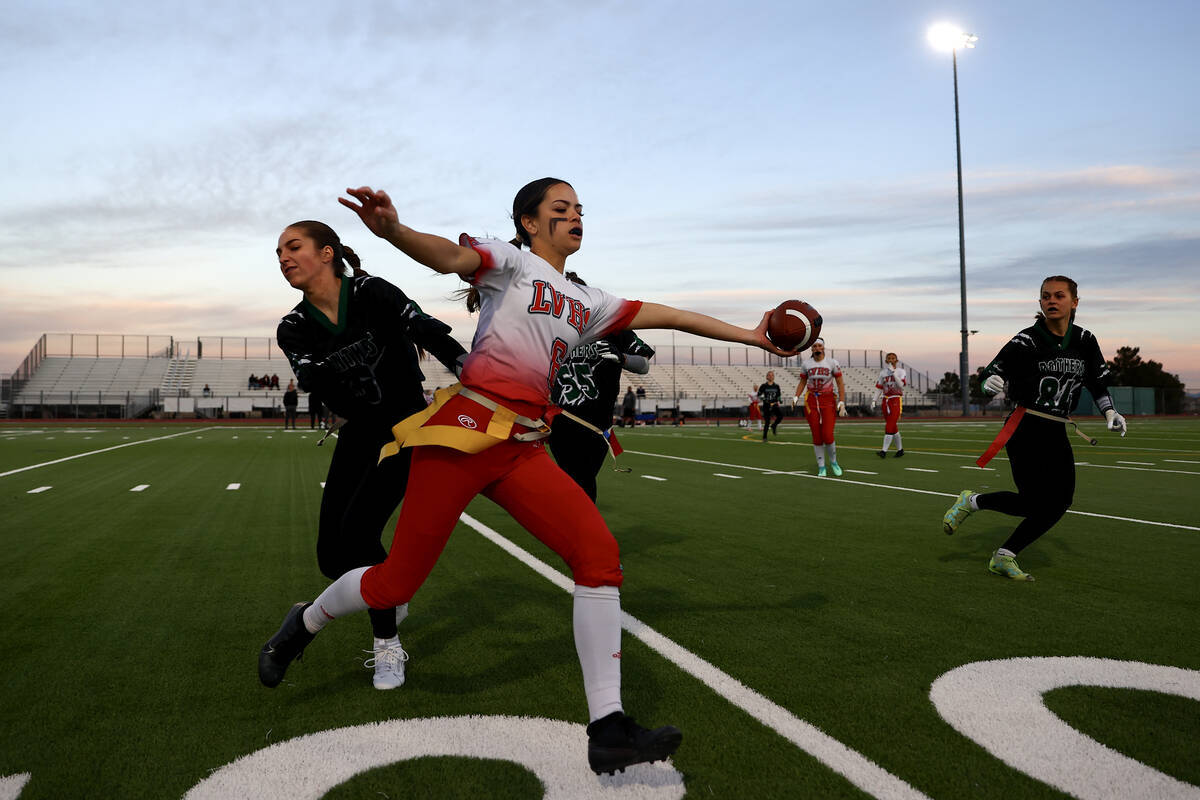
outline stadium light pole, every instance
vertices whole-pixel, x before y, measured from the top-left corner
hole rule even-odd
[[[960,385],[963,416],[969,416],[969,368],[965,260],[965,240],[963,206],[962,167],[957,76],[957,50],[961,48],[973,49],[978,37],[963,31],[956,26],[946,23],[940,23],[930,28],[927,35],[928,40],[933,47],[943,52],[949,50],[952,54],[957,172],[957,184],[960,272],[961,336],[960,367]]]

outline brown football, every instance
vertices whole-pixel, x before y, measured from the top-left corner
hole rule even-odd
[[[780,303],[772,312],[768,322],[767,335],[774,344],[783,350],[806,350],[819,337],[823,321],[819,312],[807,302],[793,299]]]

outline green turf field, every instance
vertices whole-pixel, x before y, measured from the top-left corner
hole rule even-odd
[[[840,478],[815,478],[807,429],[791,423],[767,444],[737,427],[642,428],[619,432],[630,474],[602,474],[599,505],[622,547],[628,627],[623,648],[624,705],[642,724],[678,724],[685,739],[673,761],[598,780],[587,770],[583,729],[586,711],[571,634],[571,599],[560,586],[479,532],[494,532],[561,573],[558,559],[485,499],[474,502],[400,630],[410,656],[408,684],[393,692],[375,692],[361,663],[371,639],[365,614],[329,625],[275,691],[257,683],[256,653],[293,601],[312,599],[325,585],[313,557],[317,508],[333,441],[318,449],[314,432],[250,426],[0,425],[0,571],[6,615],[0,656],[0,798],[359,797],[1019,798],[1200,796],[1200,589],[1200,421],[1131,418],[1129,437],[1118,438],[1093,419],[1082,426],[1101,440],[1094,448],[1075,437],[1078,485],[1073,511],[1019,559],[1037,582],[1020,584],[989,574],[985,563],[1015,522],[994,512],[974,515],[953,538],[941,533],[941,515],[959,490],[1012,488],[1003,454],[982,471],[972,465],[999,427],[997,421],[902,422],[906,458],[879,460],[880,422],[839,423]]]

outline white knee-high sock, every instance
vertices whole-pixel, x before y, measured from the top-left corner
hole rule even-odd
[[[903,447],[901,435],[898,431],[894,436],[894,440],[896,444],[898,450],[903,450]]]
[[[893,440],[894,436],[893,434],[885,434],[883,441],[882,451],[886,453],[890,447]]]
[[[590,721],[595,721],[615,711],[623,711],[620,697],[621,683],[620,665],[621,647],[620,601],[618,588],[611,586],[589,587],[576,585],[574,590],[573,621],[575,643],[582,671]]]
[[[361,577],[369,567],[362,567],[348,571],[327,587],[305,611],[303,616],[306,629],[314,634],[320,631],[330,620],[358,611],[366,610],[368,606],[361,594]]]
[[[816,462],[818,467],[825,467],[825,450],[824,445],[814,445],[814,450]]]

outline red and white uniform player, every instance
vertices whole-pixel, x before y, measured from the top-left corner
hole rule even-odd
[[[907,384],[907,371],[898,365],[898,359],[896,353],[887,353],[885,358],[886,366],[880,372],[875,385],[876,393],[872,401],[872,407],[882,399],[882,412],[885,422],[885,432],[882,449],[876,453],[879,457],[884,458],[894,439],[897,448],[896,457],[902,457],[904,453],[901,435],[898,430],[898,423],[902,410],[902,401],[904,390]]]
[[[804,397],[804,413],[810,426],[819,476],[826,476],[826,464],[834,476],[841,476],[843,471],[838,463],[834,433],[836,416],[846,416],[844,383],[840,363],[835,359],[825,354],[825,342],[819,337],[813,344],[811,354],[803,358],[799,367],[801,377],[793,399],[794,404]]]
[[[763,417],[761,411],[756,387],[755,389],[748,393],[748,409],[749,423],[746,428],[752,429],[756,420],[758,421],[757,429],[762,430],[763,426]]]

